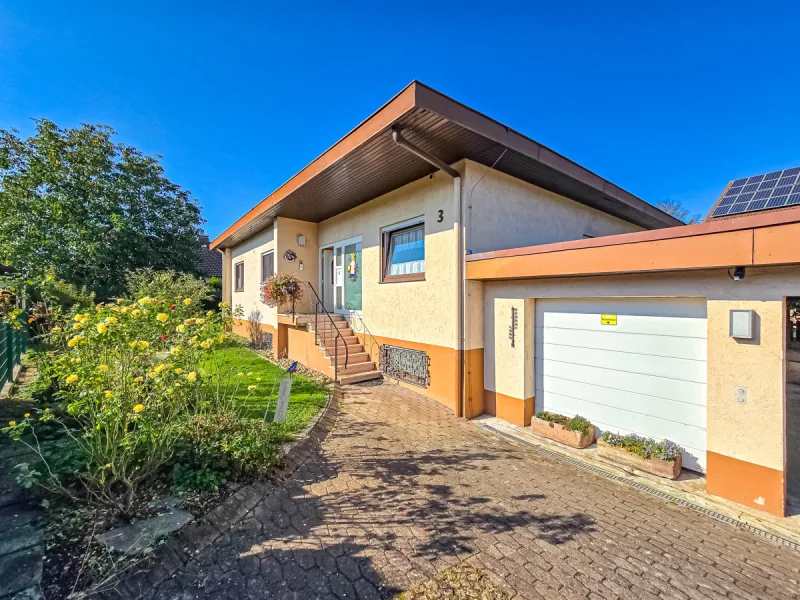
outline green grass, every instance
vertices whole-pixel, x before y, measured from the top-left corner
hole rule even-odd
[[[250,349],[240,345],[229,344],[218,350],[216,360],[205,366],[210,373],[219,372],[225,377],[230,373],[239,383],[236,398],[244,408],[246,416],[253,418],[262,418],[269,402],[270,406],[267,419],[270,423],[273,419],[280,379],[284,372],[283,368],[266,360]],[[294,375],[286,422],[281,424],[274,424],[275,429],[288,436],[302,429],[319,411],[325,404],[328,394],[328,387],[301,375]],[[251,393],[246,390],[249,385],[257,385],[258,389]],[[244,377],[236,377],[239,372],[245,373]]]

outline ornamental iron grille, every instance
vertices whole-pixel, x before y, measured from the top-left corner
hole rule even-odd
[[[262,349],[271,351],[273,348],[273,334],[269,332],[262,332],[261,345]]]
[[[429,366],[430,361],[427,352],[383,344],[381,348],[380,357],[381,371],[388,377],[426,388],[430,383]]]

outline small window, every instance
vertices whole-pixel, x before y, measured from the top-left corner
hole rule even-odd
[[[425,246],[424,222],[417,222],[412,225],[406,226],[383,232],[382,241],[383,260],[381,281],[386,282],[417,281],[424,280]]]
[[[261,264],[262,271],[262,283],[274,275],[274,252],[270,251],[265,253],[261,255],[262,265]]]
[[[235,264],[234,269],[235,291],[240,292],[244,291],[244,262],[240,262]]]

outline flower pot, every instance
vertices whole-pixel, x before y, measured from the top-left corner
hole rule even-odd
[[[593,443],[595,436],[595,427],[591,425],[588,433],[568,430],[563,425],[534,417],[531,420],[532,431],[537,434],[573,448],[585,448]]]
[[[609,444],[602,439],[597,439],[598,455],[613,462],[661,477],[675,480],[680,474],[682,466],[682,457],[680,456],[672,460],[665,460],[654,458],[644,458],[617,446],[613,446]]]

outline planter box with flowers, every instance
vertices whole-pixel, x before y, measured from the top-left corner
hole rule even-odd
[[[598,440],[597,446],[599,456],[620,464],[664,478],[675,479],[680,475],[682,464],[682,449],[676,444],[668,440],[658,441],[633,434],[624,436],[610,432],[605,432]]]
[[[533,432],[537,434],[574,448],[585,448],[593,443],[595,439],[595,427],[585,418],[578,416],[571,418],[558,414],[544,411],[536,414],[531,422]]]

